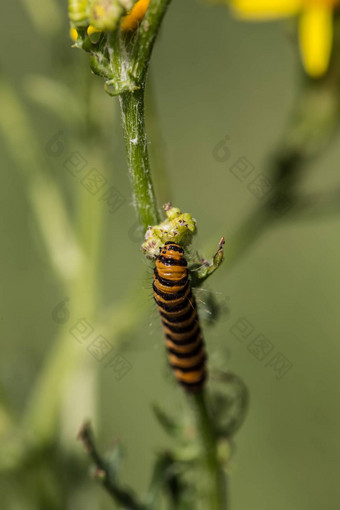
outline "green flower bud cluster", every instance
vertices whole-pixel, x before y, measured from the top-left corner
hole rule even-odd
[[[190,213],[182,213],[178,208],[170,206],[172,204],[167,204],[164,206],[167,219],[162,222],[158,225],[150,226],[146,232],[145,237],[145,241],[142,245],[142,250],[148,258],[153,259],[159,255],[159,248],[163,246],[168,241],[180,244],[185,248],[191,241],[192,237],[196,231],[196,220],[192,217]]]

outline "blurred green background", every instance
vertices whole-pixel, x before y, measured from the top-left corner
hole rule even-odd
[[[23,2],[7,2],[2,9],[1,79],[20,102],[38,143],[31,157],[27,157],[26,131],[21,132],[22,122],[15,124],[7,96],[1,95],[4,129],[11,130],[12,150],[2,132],[0,142],[2,158],[1,217],[1,390],[14,421],[21,423],[41,371],[45,367],[59,336],[81,317],[88,319],[98,334],[103,334],[132,367],[121,380],[88,353],[86,345],[65,334],[65,356],[56,370],[56,380],[71,366],[57,412],[59,426],[52,436],[57,440],[51,463],[60,475],[57,486],[45,468],[34,468],[33,459],[19,460],[23,470],[3,471],[1,482],[3,509],[53,508],[102,510],[115,507],[99,485],[86,478],[89,462],[75,436],[85,418],[91,418],[102,450],[119,437],[127,450],[122,472],[123,480],[141,493],[146,487],[155,453],[169,442],[156,421],[150,405],[158,401],[175,414],[183,411],[185,399],[168,374],[159,318],[152,301],[150,269],[139,250],[119,116],[118,100],[105,95],[101,79],[90,74],[87,55],[70,47],[66,2],[58,2],[62,16],[60,28],[53,34],[56,17],[46,19],[45,33],[34,25]],[[204,329],[211,362],[223,352],[225,367],[241,376],[250,390],[250,405],[247,419],[235,439],[235,450],[229,466],[232,509],[338,509],[340,504],[339,473],[339,333],[340,329],[339,298],[340,213],[279,222],[263,232],[229,268],[230,241],[240,225],[260,203],[230,171],[231,164],[245,156],[259,173],[268,171],[268,162],[286,125],[300,82],[300,67],[295,45],[280,23],[245,24],[233,21],[226,8],[188,0],[172,2],[154,51],[150,80],[158,122],[149,118],[151,155],[154,166],[158,166],[159,150],[163,150],[171,189],[164,187],[155,170],[156,187],[162,198],[195,215],[200,230],[194,245],[210,257],[221,235],[226,236],[226,261],[207,286],[228,309],[213,327]],[[39,193],[40,173],[36,174],[35,162],[58,188],[84,241],[99,235],[102,243],[92,276],[73,295],[54,272],[32,208],[32,187]],[[102,172],[126,200],[113,215],[72,176],[63,165],[69,154],[78,150],[90,165]],[[323,152],[306,166],[298,189],[305,192],[338,189],[340,148],[337,134]],[[243,316],[259,335],[263,334],[293,365],[281,380],[265,362],[258,361],[229,330]],[[14,429],[3,445],[3,463],[15,461],[23,431]],[[52,219],[56,213],[47,199],[45,219],[53,241],[60,237],[69,244]],[[65,297],[73,310],[68,320],[58,325],[52,313]],[[60,130],[65,146],[60,156],[51,156],[45,145]],[[231,157],[225,162],[215,161],[213,150],[226,134]],[[129,304],[121,334],[113,334],[117,312],[125,301]],[[90,88],[91,119],[81,112]],[[43,484],[47,493],[44,505],[34,499]],[[50,387],[42,399],[47,409],[54,394]],[[112,325],[105,330],[102,311],[107,310]],[[79,460],[76,467],[66,460],[69,453]],[[67,270],[69,257],[60,253]],[[88,303],[95,293],[96,308]],[[47,418],[41,408],[41,421]],[[204,301],[204,289],[198,297]],[[30,431],[24,423],[24,434]]]

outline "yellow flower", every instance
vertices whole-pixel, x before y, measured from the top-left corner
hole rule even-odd
[[[78,37],[78,33],[75,27],[71,26],[70,25],[70,30],[69,35],[70,33],[70,38],[75,42],[77,41]]]
[[[145,14],[151,0],[140,0],[136,2],[136,3],[128,14],[122,19],[121,26],[122,31],[132,31],[136,29],[142,20]]]
[[[145,14],[150,3],[150,0],[138,0],[128,14],[122,18],[121,24],[121,28],[123,32],[130,31],[137,29]],[[73,41],[76,42],[78,37],[78,33],[75,27],[71,25],[70,30],[70,36]],[[100,32],[101,31],[90,24],[87,29],[87,33],[89,36],[96,32]]]
[[[340,0],[229,0],[232,8],[237,17],[244,20],[259,20],[274,19],[297,15],[299,16],[299,33],[300,47],[303,63],[307,73],[313,77],[320,77],[325,73],[328,67],[330,58],[333,36],[333,10],[340,4]]]
[[[78,32],[75,27],[71,26],[70,29],[70,36],[73,41],[76,42],[78,38]],[[95,33],[99,33],[100,31],[95,28],[91,25],[89,25],[87,29],[87,34],[90,36]]]
[[[100,31],[98,30],[91,25],[89,25],[89,27],[87,29],[87,33],[89,36],[93,34],[94,33],[96,33]]]

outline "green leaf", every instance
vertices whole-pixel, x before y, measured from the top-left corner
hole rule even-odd
[[[211,373],[211,378],[216,389],[211,392],[211,409],[216,425],[216,432],[219,437],[228,438],[234,435],[243,423],[248,409],[249,397],[248,389],[242,380],[234,374],[227,372],[216,371]]]
[[[168,415],[158,404],[152,404],[152,408],[158,421],[164,430],[171,436],[177,436],[177,437],[181,435],[183,430],[182,426],[173,418]]]

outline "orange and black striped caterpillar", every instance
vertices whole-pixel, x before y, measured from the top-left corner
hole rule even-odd
[[[177,380],[187,391],[196,391],[202,389],[206,376],[206,357],[203,338],[200,327],[195,298],[192,293],[187,266],[187,262],[184,256],[184,250],[177,243],[167,242],[158,255],[154,271],[153,284],[154,298],[159,310],[164,330],[169,361]]]

